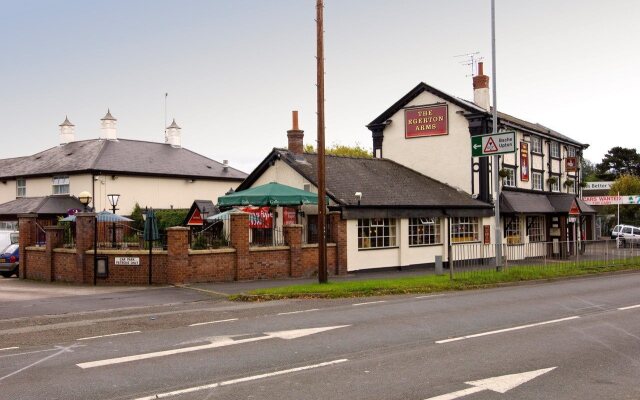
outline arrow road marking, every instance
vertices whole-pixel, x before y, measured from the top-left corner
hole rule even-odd
[[[527,372],[512,374],[474,381],[465,382],[466,384],[474,386],[473,387],[426,399],[427,400],[452,400],[472,394],[487,390],[493,391],[502,394],[531,380],[537,377],[555,369],[556,367],[551,367]]]
[[[265,332],[265,336],[261,336],[235,340],[231,337],[223,337],[209,344],[169,350],[141,354],[76,364],[80,368],[85,369],[110,365],[160,357],[216,348],[277,338],[289,340],[349,326],[349,325],[312,328],[273,332]]]
[[[195,392],[225,386],[257,380],[275,376],[318,368],[331,365],[339,364],[348,361],[348,359],[340,359],[327,362],[284,370],[241,378],[194,387],[169,392],[161,393],[145,397],[138,398],[134,400],[150,400],[166,398]]]

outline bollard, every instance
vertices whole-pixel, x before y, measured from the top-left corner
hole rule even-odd
[[[439,276],[444,274],[443,271],[443,260],[441,255],[436,255],[435,258],[435,274]]]

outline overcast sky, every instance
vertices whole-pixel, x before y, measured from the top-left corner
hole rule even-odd
[[[164,92],[168,92],[168,116],[183,128],[183,146],[219,161],[229,159],[231,165],[249,173],[273,147],[286,146],[286,130],[291,128],[290,110],[298,109],[306,143],[316,137],[315,100],[315,0],[310,0],[66,1],[2,0],[3,20],[0,29],[2,55],[0,105],[4,130],[0,152],[2,158],[32,154],[58,144],[58,126],[67,114],[76,127],[77,140],[99,137],[99,120],[109,108],[118,121],[118,137],[163,142]],[[597,163],[608,149],[614,146],[639,148],[638,97],[640,90],[640,0],[595,0],[496,0],[498,109],[529,121],[538,122],[589,145],[585,157]],[[371,136],[365,125],[422,81],[450,94],[473,99],[469,66],[462,65],[460,54],[479,52],[485,59],[486,71],[491,71],[490,0],[325,0],[326,99],[327,143],[356,144],[371,148]]]

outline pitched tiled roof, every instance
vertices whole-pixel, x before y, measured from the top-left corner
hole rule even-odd
[[[52,148],[30,156],[12,159],[0,160],[0,178],[8,178],[49,175],[61,173],[97,172],[142,175],[177,176],[204,179],[243,180],[247,174],[230,167],[225,168],[221,163],[183,148],[175,148],[167,144],[123,139],[117,141],[97,139],[73,142]]]
[[[429,92],[464,109],[468,112],[476,114],[485,114],[490,117],[490,113],[472,102],[465,99],[448,94],[425,83],[421,82],[404,96],[372,121],[366,126],[371,127],[382,124],[404,107],[411,101],[423,92]],[[554,138],[560,141],[576,145],[585,148],[589,145],[581,143],[547,127],[537,123],[532,123],[498,111],[499,123],[510,124],[546,137]]]
[[[359,201],[355,197],[355,192],[362,192],[360,205],[364,207],[368,206],[385,207],[492,208],[492,206],[472,198],[469,194],[421,174],[404,166],[386,159],[360,158],[326,155],[326,178],[327,194],[341,205],[350,206],[357,205]],[[285,150],[273,150],[286,162],[317,187],[317,155],[308,153],[295,157],[289,152]]]
[[[47,196],[43,197],[29,197],[19,198],[0,205],[0,216],[13,216],[24,213],[35,213],[41,215],[45,214],[52,215],[66,215],[68,210],[73,209],[81,209],[84,207],[76,197],[70,196]]]

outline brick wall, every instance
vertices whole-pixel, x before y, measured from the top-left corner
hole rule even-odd
[[[49,281],[50,273],[49,264],[47,261],[47,256],[44,247],[27,247],[25,253],[29,264],[27,269],[25,278],[28,279],[43,281]]]
[[[55,249],[53,253],[53,274],[52,278],[54,281],[67,282],[71,283],[76,281],[76,253],[75,249]]]
[[[194,283],[199,282],[218,282],[233,281],[235,277],[236,254],[234,249],[221,249],[217,250],[195,250],[189,252],[189,265],[191,269],[191,277],[190,282]]]
[[[298,225],[285,226],[285,246],[271,247],[249,247],[249,215],[245,213],[233,213],[231,217],[231,248],[211,250],[190,250],[188,242],[189,228],[177,227],[168,229],[168,251],[153,250],[153,284],[169,284],[242,280],[294,278],[318,276],[318,246],[301,244],[302,226]],[[24,215],[20,220],[20,233],[21,255],[27,262],[24,272],[21,257],[21,276],[29,279],[90,284],[94,283],[94,261],[93,238],[95,218],[93,213],[78,213],[76,217],[76,249],[62,249],[62,230],[57,227],[46,228],[47,243],[45,247],[32,247],[34,239],[35,215]],[[108,277],[95,279],[97,285],[147,285],[149,280],[148,250],[99,250],[97,255],[108,257]],[[333,227],[331,240],[344,240],[343,244],[328,244],[327,255],[329,274],[346,274],[346,221],[340,219],[338,215],[332,215],[331,223],[338,224]],[[139,259],[139,266],[115,266],[115,257],[135,257]]]

